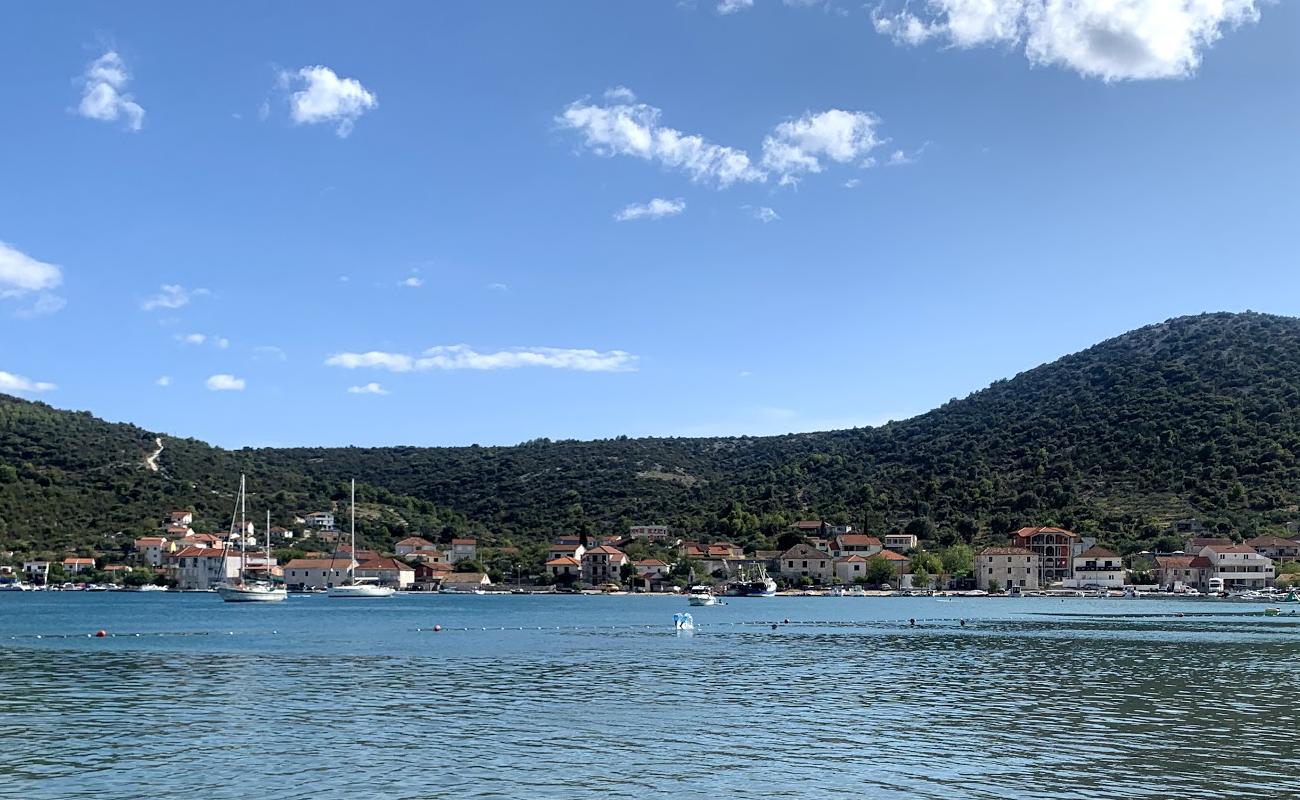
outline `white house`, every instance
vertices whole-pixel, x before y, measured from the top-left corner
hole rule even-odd
[[[77,574],[86,571],[94,570],[95,562],[93,558],[77,557],[66,557],[62,563],[65,573],[70,574]]]
[[[29,581],[39,584],[46,584],[48,577],[50,562],[45,560],[28,561],[23,563],[23,573]]]
[[[582,574],[582,564],[578,559],[568,555],[563,555],[546,561],[545,567],[548,573],[554,578],[567,577],[574,580]]]
[[[876,537],[863,534],[846,533],[834,536],[829,541],[829,551],[831,555],[837,558],[852,554],[857,554],[865,558],[880,552],[885,548],[880,539]]]
[[[355,569],[356,577],[367,578],[374,578],[382,585],[401,590],[411,587],[415,578],[415,572],[412,567],[392,558],[381,558],[360,563]]]
[[[287,586],[293,588],[326,589],[345,582],[347,578],[347,572],[352,560],[345,558],[305,558],[301,559],[292,559],[283,566],[283,576]]]
[[[868,560],[861,555],[854,553],[834,559],[834,574],[843,584],[853,584],[857,578],[865,578],[868,564]]]
[[[1120,555],[1102,547],[1094,546],[1073,557],[1073,578],[1064,580],[1062,585],[1083,588],[1122,588],[1125,583],[1125,572]]]
[[[598,584],[608,582],[619,582],[621,578],[621,569],[624,564],[629,563],[629,559],[626,554],[614,547],[603,545],[590,549],[584,553],[581,560],[583,580],[591,584]]]
[[[1209,560],[1210,566],[1208,575],[1210,579],[1217,578],[1223,579],[1223,589],[1242,588],[1264,588],[1274,583],[1275,572],[1272,560],[1260,554],[1249,545],[1210,545],[1203,548],[1199,554]]]
[[[171,552],[173,548],[169,540],[163,537],[143,537],[134,541],[134,547],[143,562],[153,566],[160,566],[166,553]]]
[[[188,511],[170,511],[164,521],[164,524],[169,527],[175,526],[180,527],[190,527],[193,523],[193,514]]]
[[[331,511],[319,511],[307,514],[305,518],[305,523],[309,526],[317,529],[326,530],[331,530],[335,529],[336,523],[335,514]]]
[[[886,534],[883,538],[884,548],[896,551],[906,551],[918,548],[918,537],[912,534],[896,533],[894,534]]]

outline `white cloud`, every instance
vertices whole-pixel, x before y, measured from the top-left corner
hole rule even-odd
[[[844,182],[843,187],[849,189],[856,188],[861,182],[861,180],[857,178],[853,178]]]
[[[284,87],[300,87],[290,95],[290,117],[297,124],[336,124],[336,134],[343,139],[350,134],[357,119],[366,112],[378,107],[377,98],[356,79],[339,77],[332,69],[319,65],[300,68],[296,73],[282,72],[280,77]]]
[[[0,241],[0,299],[24,299],[33,294],[37,296],[31,305],[16,312],[20,317],[32,317],[56,312],[67,303],[64,299],[50,291],[62,284],[62,271],[60,267],[39,261],[25,254],[12,246]]]
[[[352,386],[347,389],[347,393],[358,394],[385,395],[390,393],[377,382],[371,382],[364,385],[356,385]]]
[[[208,389],[212,391],[241,391],[245,389],[246,383],[244,379],[228,374],[216,374],[211,376],[206,380],[205,384]]]
[[[686,207],[686,203],[680,198],[672,200],[654,198],[647,203],[641,204],[630,204],[615,214],[614,218],[618,221],[627,221],[641,219],[657,219],[667,216],[673,216],[682,213]]]
[[[481,353],[464,344],[430,347],[418,357],[397,353],[374,351],[363,353],[340,353],[326,358],[325,365],[349,368],[373,368],[396,372],[439,370],[489,370],[537,367],[593,372],[635,371],[638,357],[622,350],[602,351],[583,349],[538,347],[516,348],[486,353]]]
[[[716,9],[716,13],[720,15],[727,15],[752,8],[754,4],[754,0],[719,0]]]
[[[715,144],[698,135],[691,135],[662,125],[660,109],[635,101],[635,96],[626,87],[618,87],[606,93],[606,104],[598,105],[582,100],[572,102],[556,120],[559,127],[580,132],[586,147],[600,156],[626,155],[657,162],[665,167],[685,171],[695,182],[712,182],[723,188],[737,182],[761,182],[767,176],[753,164],[745,151]]]
[[[752,217],[764,223],[768,223],[780,220],[780,217],[774,209],[764,206],[752,206],[746,205],[741,208],[748,211]]]
[[[411,276],[399,282],[399,286],[413,288],[417,288],[422,286],[425,281],[417,276]]]
[[[177,284],[162,284],[160,288],[160,292],[145,299],[141,304],[141,308],[146,311],[158,309],[174,309],[186,306],[195,298],[210,294],[207,289],[201,289],[188,290]]]
[[[1108,81],[1188,77],[1200,64],[1202,52],[1221,38],[1225,31],[1260,19],[1258,0],[926,0],[919,15],[906,7],[892,13],[879,6],[872,14],[876,30],[902,44],[917,45],[934,38],[964,49],[982,46],[1023,46],[1026,57],[1033,65],[1056,65]]]
[[[141,129],[145,111],[125,89],[131,78],[119,54],[114,51],[108,51],[89,65],[82,76],[83,92],[77,111],[84,118],[111,122],[123,118],[128,130],[137,131]]]
[[[806,172],[817,173],[823,170],[823,158],[839,163],[848,163],[860,160],[882,143],[875,131],[880,121],[873,114],[832,109],[818,113],[807,112],[799,118],[781,123],[764,139],[762,165],[780,175],[780,184],[785,185],[798,181],[799,175]]]
[[[364,368],[382,369],[394,372],[408,372],[414,368],[414,359],[408,355],[375,351],[370,351],[363,353],[339,353],[326,359],[325,364],[329,366],[336,366],[349,369]]]
[[[214,346],[220,349],[227,349],[229,346],[229,340],[224,337],[218,337],[213,340]]]
[[[0,392],[16,394],[33,394],[51,391],[57,388],[53,383],[31,380],[23,376],[3,371],[0,371]]]
[[[508,284],[503,283],[499,282],[495,282],[485,285],[487,289],[495,291],[508,291],[509,287]]]
[[[188,334],[178,334],[174,337],[176,340],[185,344],[201,345],[206,342],[208,337],[204,334],[200,333],[192,333]]]
[[[161,387],[169,387],[171,384],[171,377],[164,375],[156,379],[155,385]]]

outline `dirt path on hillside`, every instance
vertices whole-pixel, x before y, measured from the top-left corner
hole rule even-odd
[[[145,459],[145,464],[150,471],[157,472],[159,468],[157,461],[164,448],[162,437],[157,437],[155,440],[157,447],[156,451]]]

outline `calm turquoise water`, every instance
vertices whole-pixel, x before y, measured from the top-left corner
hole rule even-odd
[[[410,596],[369,602],[298,596],[273,606],[224,604],[211,594],[0,594],[0,798],[456,798],[577,797],[1168,798],[1300,796],[1300,619],[1229,616],[1252,608],[1219,603],[1128,600],[817,598],[737,599],[722,607],[690,609],[700,628],[692,635],[676,635],[670,621],[684,599],[638,597]],[[86,638],[100,627],[119,636]]]

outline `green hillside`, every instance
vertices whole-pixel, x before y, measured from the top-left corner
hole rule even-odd
[[[20,548],[88,543],[109,532],[148,528],[166,507],[195,507],[201,517],[222,528],[237,473],[245,469],[254,488],[280,493],[271,505],[284,511],[305,510],[339,499],[348,476],[363,483],[363,498],[383,516],[367,525],[376,542],[414,528],[436,536],[468,531],[498,542],[524,543],[579,529],[611,533],[634,523],[667,522],[685,533],[732,538],[752,546],[771,545],[792,519],[818,517],[837,522],[864,522],[873,533],[906,527],[937,543],[986,540],[1023,524],[1060,524],[1126,548],[1153,543],[1169,520],[1193,516],[1217,530],[1242,535],[1277,528],[1294,517],[1300,497],[1300,320],[1252,313],[1188,316],[1137,330],[1011,378],[918,417],[878,428],[771,437],[535,441],[511,447],[423,448],[302,448],[225,451],[196,441],[167,438],[158,473],[144,467],[155,434],[11,398],[0,399],[0,538]]]

